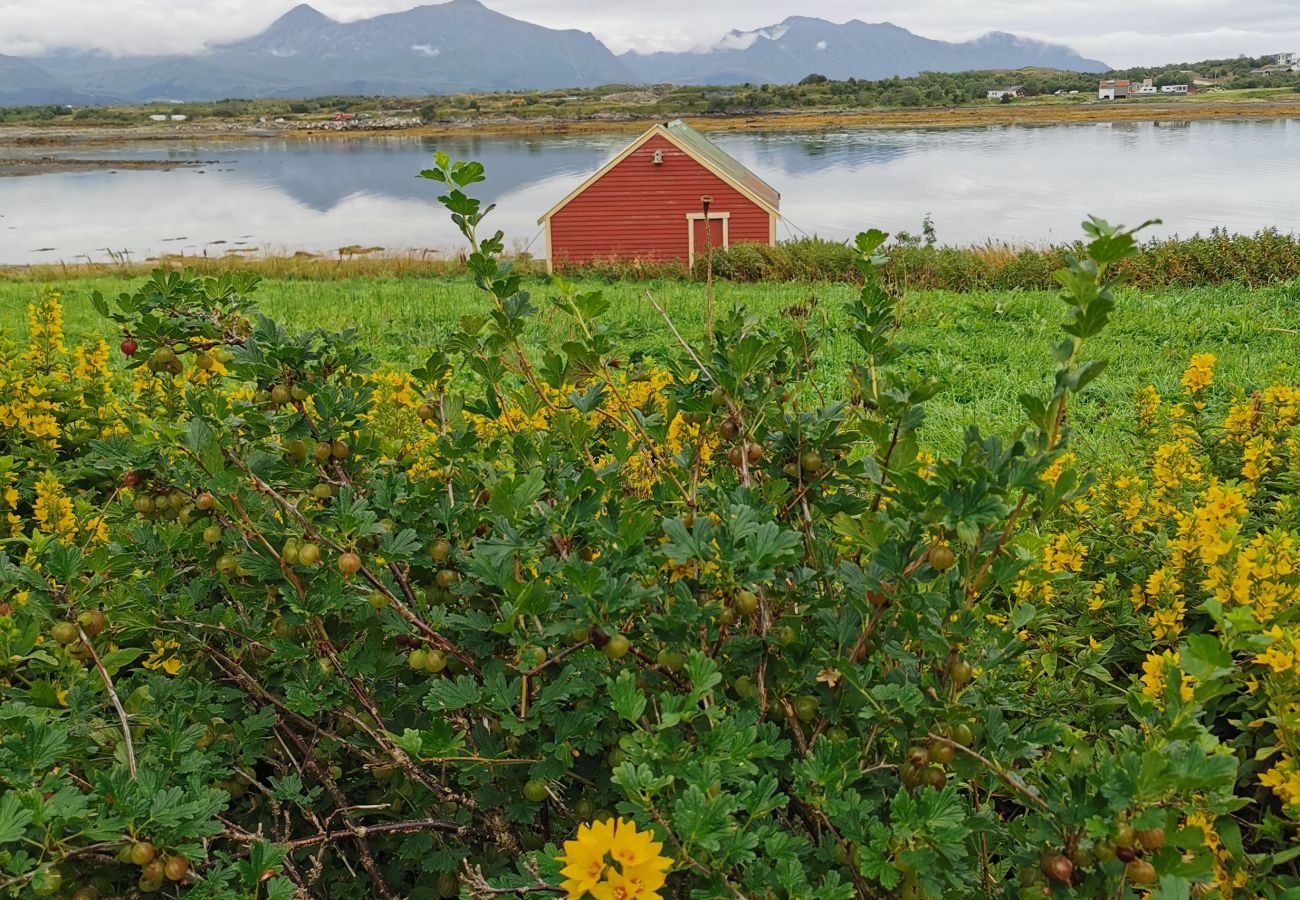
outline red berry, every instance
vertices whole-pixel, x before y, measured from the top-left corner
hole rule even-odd
[[[137,352],[138,346],[137,342],[129,338],[127,338],[121,342],[120,347],[121,352],[128,357],[133,355]]]

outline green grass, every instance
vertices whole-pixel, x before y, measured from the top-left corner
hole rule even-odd
[[[1123,454],[1130,443],[1126,432],[1136,388],[1151,382],[1165,393],[1178,391],[1181,374],[1191,354],[1209,351],[1219,358],[1217,385],[1245,390],[1278,380],[1300,381],[1300,353],[1296,353],[1300,300],[1292,286],[1250,289],[1228,284],[1207,288],[1123,292],[1113,326],[1090,347],[1090,355],[1110,359],[1109,370],[1089,388],[1073,419],[1081,453],[1089,459]],[[1005,434],[1018,422],[1018,394],[1046,391],[1052,370],[1049,343],[1056,337],[1065,306],[1050,292],[959,293],[933,291],[909,294],[900,338],[911,346],[910,359],[918,369],[942,378],[949,386],[931,405],[925,438],[936,449],[951,449],[965,426],[973,422]],[[298,328],[356,329],[385,365],[403,366],[422,361],[464,314],[483,310],[486,304],[463,279],[354,279],[331,281],[265,281],[257,296],[264,312]],[[715,308],[723,311],[739,301],[776,324],[791,322],[783,309],[816,298],[815,317],[824,318],[830,333],[818,360],[819,380],[831,387],[841,384],[854,353],[840,311],[853,292],[844,284],[721,284],[716,285]],[[613,302],[614,317],[626,326],[629,348],[653,355],[670,349],[672,337],[645,297],[649,289],[689,339],[697,338],[703,328],[704,286],[685,282],[598,285]],[[111,296],[137,283],[117,278],[86,278],[53,285],[63,291],[68,335],[108,334],[88,300],[96,288]],[[0,329],[19,338],[26,332],[24,305],[42,289],[35,283],[0,282]],[[537,353],[565,338],[566,320],[545,304],[549,289],[540,279],[532,284],[535,300],[544,310],[528,336],[529,349]]]

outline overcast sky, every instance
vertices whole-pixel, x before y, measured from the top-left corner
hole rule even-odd
[[[657,0],[485,0],[490,8],[547,26],[591,31],[617,52],[629,49],[684,49],[712,43],[732,28],[750,29],[773,24],[794,13],[840,22],[855,18],[870,21],[890,21],[922,35],[955,40],[997,29],[1068,44],[1086,55],[1119,66],[1300,50],[1300,0],[1130,0],[1110,3],[1097,0],[818,0],[812,4],[804,0]],[[92,48],[119,54],[198,52],[204,43],[228,40],[256,33],[294,5],[296,0],[0,0],[0,53],[35,55],[54,48]],[[338,19],[349,20],[410,8],[419,0],[313,0],[312,6]]]

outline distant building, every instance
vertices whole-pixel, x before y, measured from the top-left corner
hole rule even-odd
[[[188,116],[183,114],[173,114],[169,117],[171,121],[182,122],[187,120]]]
[[[1140,84],[1131,86],[1130,95],[1154,95],[1160,92],[1154,84],[1153,79],[1147,78]]]
[[[167,115],[161,114],[152,114],[148,117],[153,121],[158,122],[162,122],[167,120]]]
[[[1099,86],[1098,97],[1099,100],[1107,100],[1124,99],[1130,96],[1132,85],[1128,80],[1107,80],[1100,82]]]
[[[1026,95],[1024,88],[1020,86],[1012,86],[1003,88],[987,90],[987,99],[1000,100],[1005,97],[1009,96],[1015,99],[1023,99]]]
[[[334,121],[351,121],[354,119],[354,115],[349,113],[336,113],[334,116]]]
[[[1160,90],[1161,94],[1184,95],[1191,93],[1191,89],[1189,85],[1185,84],[1176,84],[1174,85],[1167,85],[1161,86]]]

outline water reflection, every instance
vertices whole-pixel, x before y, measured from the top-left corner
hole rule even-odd
[[[1102,123],[1065,126],[715,135],[717,142],[781,191],[785,217],[780,236],[814,233],[841,240],[868,226],[916,231],[924,214],[932,213],[942,242],[967,243],[990,239],[1037,243],[1074,238],[1081,218],[1091,212],[1125,223],[1162,216],[1162,233],[1188,234],[1218,226],[1245,232],[1268,226],[1300,231],[1300,119],[1231,122]],[[483,162],[489,175],[481,193],[500,207],[493,217],[511,247],[542,251],[536,218],[626,143],[627,134],[570,137],[330,138],[62,149],[53,154],[96,158],[201,160],[195,169],[98,171],[0,179],[0,264],[103,258],[112,250],[140,258],[164,252],[220,254],[232,249],[329,252],[351,245],[447,251],[457,245],[457,233],[435,205],[439,185],[415,177],[437,150]]]

